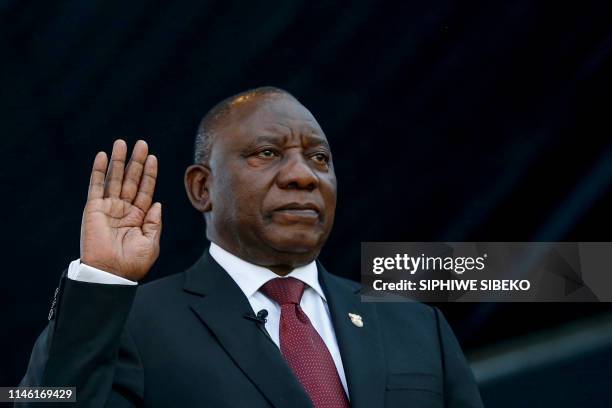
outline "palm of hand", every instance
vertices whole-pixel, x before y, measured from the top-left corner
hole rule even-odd
[[[134,149],[134,153],[125,173],[125,178],[118,170],[123,166],[122,151],[127,149],[121,141],[117,141],[113,149],[113,160],[103,183],[100,178],[106,166],[104,153],[100,154],[96,157],[90,188],[90,195],[83,214],[81,233],[81,262],[131,280],[141,280],[151,268],[159,253],[159,237],[161,229],[161,206],[157,203],[151,207],[152,196],[157,168],[157,164],[154,156],[146,156],[146,144],[139,142]]]

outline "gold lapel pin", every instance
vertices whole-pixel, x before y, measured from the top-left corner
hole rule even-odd
[[[364,325],[362,317],[360,315],[352,313],[348,313],[348,315],[351,321],[356,327],[360,327],[360,329]]]

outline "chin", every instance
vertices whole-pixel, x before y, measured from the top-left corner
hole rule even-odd
[[[278,251],[287,253],[307,255],[318,254],[322,245],[322,234],[311,231],[284,231],[271,234],[269,241],[269,244]]]

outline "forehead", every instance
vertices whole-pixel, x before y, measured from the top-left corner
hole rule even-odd
[[[322,130],[313,115],[300,103],[292,97],[281,94],[273,94],[253,97],[243,100],[237,99],[231,106],[225,121],[225,128],[235,135],[240,134],[244,136],[256,136],[263,131],[277,133],[284,133],[296,135],[302,135],[315,134],[325,138]]]

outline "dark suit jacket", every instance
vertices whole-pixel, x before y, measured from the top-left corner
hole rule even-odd
[[[284,407],[307,408],[313,405],[274,344],[261,325],[243,316],[254,313],[247,299],[232,279],[207,252],[187,271],[140,286],[105,285],[80,282],[62,278],[52,319],[35,344],[22,386],[76,386],[79,405],[94,407]],[[352,408],[403,407],[417,408],[438,407],[482,407],[477,385],[452,332],[438,309],[417,303],[361,303],[358,284],[329,274],[318,263],[319,278],[326,295],[346,374]],[[351,323],[347,313],[362,315],[364,325],[360,328]]]

